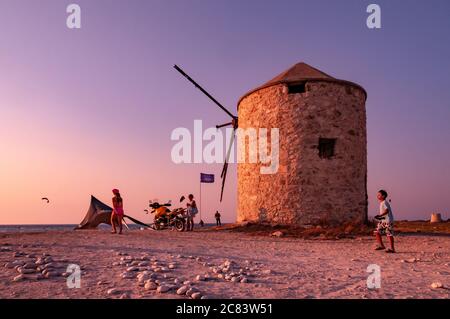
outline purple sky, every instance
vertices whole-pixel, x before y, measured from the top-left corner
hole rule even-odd
[[[171,162],[170,151],[174,143],[170,139],[171,130],[181,126],[192,128],[194,119],[204,119],[204,127],[226,122],[228,117],[172,68],[175,63],[181,66],[221,102],[235,112],[239,97],[297,62],[303,61],[335,77],[356,82],[367,90],[369,190],[371,215],[376,211],[375,193],[380,187],[389,190],[396,219],[428,218],[431,212],[439,212],[450,218],[450,124],[450,88],[449,1],[197,1],[38,1],[0,0],[0,132],[1,140],[0,177],[1,223],[77,223],[83,218],[91,193],[109,203],[113,186],[120,188],[126,200],[126,210],[135,217],[147,218],[142,212],[149,198],[174,199],[190,192],[198,193],[198,176],[201,171],[220,175],[221,165],[176,165]],[[213,211],[220,208],[226,221],[235,221],[236,171],[233,164],[230,168],[224,203],[218,204],[220,183],[204,186],[203,203],[209,222]],[[70,31],[66,26],[66,5],[76,3],[82,7],[82,29]],[[370,31],[366,26],[366,6],[374,2],[382,8],[382,29]],[[52,204],[45,206],[38,200],[44,195],[52,198]]]

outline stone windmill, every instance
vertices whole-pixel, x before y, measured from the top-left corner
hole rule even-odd
[[[238,163],[238,206],[237,217],[238,221],[266,221],[282,224],[298,224],[341,223],[345,221],[363,222],[367,220],[367,151],[365,102],[367,97],[366,91],[360,86],[351,82],[337,79],[304,63],[298,63],[268,82],[244,95],[238,102],[238,118],[231,114],[234,129],[239,122],[239,128],[279,128],[279,168],[276,174],[261,175],[260,171],[261,163]],[[185,74],[199,89],[210,95]],[[224,169],[226,175],[226,163]]]
[[[260,175],[258,164],[238,164],[238,221],[249,220],[264,220],[284,224],[313,224],[323,222],[331,223],[352,220],[360,223],[367,219],[367,164],[365,91],[360,85],[334,78],[304,63],[298,63],[265,84],[247,93],[238,102],[239,127],[276,127],[280,128],[279,155],[280,166],[276,175]]]

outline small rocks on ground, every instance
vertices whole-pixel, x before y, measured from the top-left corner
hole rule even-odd
[[[19,275],[14,277],[13,280],[15,282],[23,281],[24,280],[28,279],[28,277],[26,275],[22,274]]]
[[[122,291],[120,289],[116,288],[112,288],[108,290],[107,293],[109,295],[116,295],[122,293]]]
[[[165,293],[169,291],[170,289],[170,287],[166,285],[162,285],[158,287],[157,290],[158,293]]]
[[[159,287],[158,286],[155,282],[149,281],[147,281],[144,286],[144,289],[147,290],[155,290]]]
[[[199,291],[195,288],[193,287],[189,289],[188,289],[186,293],[187,296],[191,297],[192,295],[193,294],[198,292]]]
[[[186,292],[190,289],[190,287],[186,285],[181,287],[175,292],[179,295],[183,295],[187,293]]]
[[[27,269],[23,267],[21,267],[17,269],[18,272],[22,274],[31,274],[36,273],[36,270],[34,269]]]
[[[200,299],[202,296],[200,292],[196,292],[194,293],[190,296],[192,299]]]
[[[270,234],[270,236],[274,237],[279,237],[277,238],[284,236],[284,233],[280,231],[276,231]]]
[[[121,274],[121,278],[124,279],[131,279],[135,278],[135,275],[131,272],[125,272]]]
[[[444,288],[443,284],[440,282],[434,282],[431,284],[431,288],[435,289]]]

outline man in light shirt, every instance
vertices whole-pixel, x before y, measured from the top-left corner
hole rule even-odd
[[[377,194],[377,198],[380,203],[379,214],[374,217],[378,220],[377,230],[374,232],[377,240],[378,245],[374,250],[384,250],[388,253],[395,253],[394,244],[394,237],[393,226],[394,220],[392,210],[390,205],[387,199],[388,193],[384,190],[380,190]],[[383,243],[381,236],[386,234],[390,244],[390,248],[386,249]]]

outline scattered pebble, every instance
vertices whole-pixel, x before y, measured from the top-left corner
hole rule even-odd
[[[190,289],[189,286],[186,285],[181,287],[175,292],[179,295],[183,295],[187,293],[186,292]]]
[[[108,290],[107,293],[109,295],[116,295],[122,293],[120,292],[122,291],[117,288],[112,288]]]
[[[45,263],[49,263],[53,262],[53,258],[49,256],[44,259]]]
[[[36,270],[34,269],[28,269],[21,267],[17,269],[18,272],[22,274],[32,274],[36,272]]]
[[[135,275],[131,272],[125,272],[121,274],[121,278],[124,279],[131,279],[135,278]]]
[[[147,281],[144,286],[144,289],[147,290],[155,290],[159,287],[158,286],[155,282],[149,281]]]
[[[23,265],[23,268],[30,269],[36,269],[36,264],[32,263],[27,263]]]
[[[436,289],[442,288],[444,287],[442,283],[440,282],[434,282],[431,284],[431,288]]]
[[[406,263],[413,263],[419,260],[415,258],[410,258],[412,259],[405,259],[407,260],[402,259],[401,262]]]
[[[14,277],[13,280],[15,282],[22,281],[28,279],[26,275],[22,274],[19,275]]]
[[[192,299],[200,299],[202,296],[200,292],[196,292],[194,293],[190,296]]]
[[[276,231],[270,234],[270,236],[274,237],[278,237],[278,238],[283,236],[284,234],[284,233],[280,231]]]
[[[165,285],[162,285],[158,287],[157,290],[158,293],[165,293],[169,291],[170,289],[170,287]]]
[[[56,277],[59,275],[57,272],[49,271],[48,271],[45,273],[45,277],[48,278]]]

